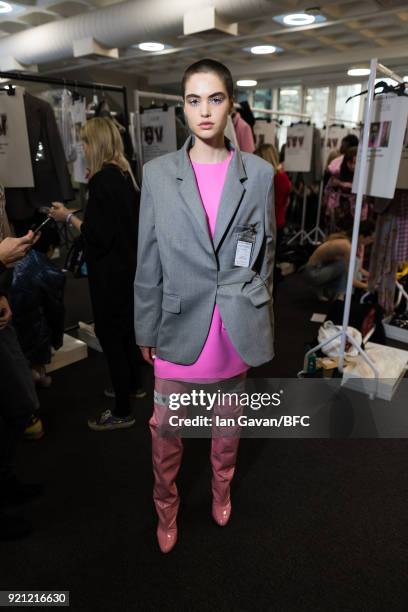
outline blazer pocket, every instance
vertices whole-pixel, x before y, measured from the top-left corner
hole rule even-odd
[[[173,294],[163,294],[162,305],[162,309],[170,313],[179,314],[181,310],[181,297]]]
[[[258,307],[270,301],[271,297],[267,288],[264,283],[258,285],[249,291],[247,295],[250,299],[254,306]]]

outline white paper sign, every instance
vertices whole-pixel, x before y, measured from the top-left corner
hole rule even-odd
[[[276,123],[257,119],[254,126],[255,145],[258,147],[263,144],[271,144],[276,147],[278,144],[278,138],[279,128]]]
[[[287,138],[285,152],[285,171],[298,172],[309,172],[311,169],[312,149],[313,139],[313,126],[309,126],[305,124],[299,124],[287,128]]]
[[[141,115],[141,135],[143,155],[143,162],[145,163],[152,159],[177,150],[175,111],[174,107],[169,107],[167,111],[160,109],[149,109],[144,111]]]
[[[19,188],[34,187],[34,182],[31,157],[30,152],[26,117],[24,105],[23,92],[20,88],[16,88],[15,94],[11,96],[4,92],[0,92],[0,182],[4,187],[13,188]]]
[[[367,195],[393,199],[395,191],[400,166],[404,137],[406,129],[408,116],[408,98],[402,97],[393,97],[377,98],[373,104],[373,114],[370,127],[367,161],[367,176],[363,193]],[[352,192],[356,194],[361,155],[361,142],[359,148]]]

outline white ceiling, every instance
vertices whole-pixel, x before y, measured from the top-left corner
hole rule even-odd
[[[252,19],[238,22],[238,37],[219,33],[204,33],[199,35],[170,37],[160,41],[173,47],[161,53],[147,54],[131,47],[120,49],[119,59],[93,56],[82,58],[71,58],[51,64],[43,64],[38,68],[41,73],[58,75],[86,69],[91,72],[97,69],[106,75],[106,83],[115,73],[139,77],[149,88],[176,91],[183,68],[197,59],[210,56],[227,64],[236,78],[255,77],[261,85],[296,83],[310,83],[353,82],[346,74],[347,68],[366,62],[371,57],[377,57],[387,65],[403,75],[408,75],[408,3],[390,0],[344,0],[336,3],[328,2],[322,3],[320,13],[327,18],[327,23],[298,28],[282,27],[269,16],[260,18],[254,15]],[[104,6],[116,4],[113,0],[24,0],[18,4],[23,8],[19,14],[0,15],[0,37],[5,37],[29,28],[95,10]],[[264,56],[254,56],[243,49],[260,44],[272,44],[283,48],[282,53]],[[296,3],[287,1],[288,11]]]

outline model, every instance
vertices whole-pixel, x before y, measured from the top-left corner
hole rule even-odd
[[[136,339],[146,361],[154,365],[155,381],[154,411],[150,421],[154,478],[154,501],[158,516],[157,538],[162,552],[169,552],[176,544],[179,498],[175,481],[182,458],[182,441],[178,435],[163,435],[169,396],[184,381],[206,384],[221,381],[230,386],[244,378],[249,368],[270,361],[273,356],[272,282],[275,246],[275,216],[273,204],[273,170],[270,164],[251,154],[241,153],[223,136],[227,119],[233,108],[233,83],[230,71],[218,62],[206,59],[195,63],[185,71],[182,82],[185,115],[192,133],[181,150],[150,161],[144,168],[139,226],[138,264],[135,281],[135,321]],[[213,518],[221,526],[227,525],[231,512],[230,485],[234,472],[239,441],[239,435],[213,437],[211,446]]]

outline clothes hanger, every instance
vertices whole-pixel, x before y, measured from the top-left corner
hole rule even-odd
[[[374,96],[378,94],[393,93],[399,96],[406,96],[405,89],[408,84],[404,82],[393,86],[384,81],[380,81],[375,84],[374,91]],[[368,89],[363,91],[350,97],[346,100],[346,104],[347,103],[354,98],[368,93]],[[381,91],[375,91],[379,88],[381,88]]]
[[[0,88],[0,91],[6,92],[8,96],[15,96],[16,90],[16,86],[12,85],[5,85],[4,87]]]

